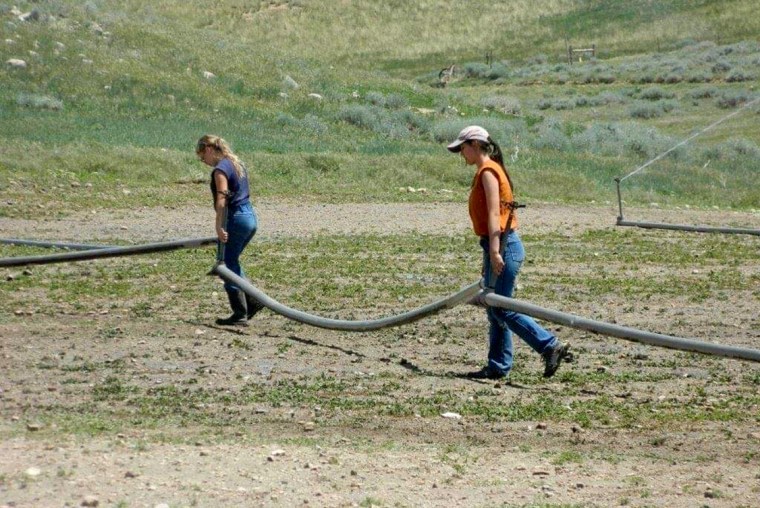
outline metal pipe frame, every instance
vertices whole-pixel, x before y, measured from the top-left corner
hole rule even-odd
[[[72,252],[43,256],[10,257],[0,259],[0,267],[8,267],[58,263],[135,255],[169,251],[188,248],[196,248],[212,244],[216,245],[218,240],[215,236],[206,238],[186,239],[140,245],[120,247],[108,247],[76,252]]]
[[[709,233],[742,234],[760,236],[760,229],[734,228],[718,227],[700,226],[678,225],[659,223],[628,221],[618,218],[617,223],[618,226],[626,226],[637,227],[647,229],[656,229],[673,230],[694,232]]]

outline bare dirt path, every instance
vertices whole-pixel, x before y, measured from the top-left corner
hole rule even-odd
[[[470,228],[466,207],[459,203],[413,204],[409,203],[361,204],[329,204],[270,201],[256,202],[260,223],[259,240],[273,236],[296,236],[326,234],[356,234],[365,233],[386,234],[414,232],[462,232]],[[183,208],[146,208],[119,211],[99,210],[78,213],[64,219],[44,222],[21,219],[2,218],[3,237],[47,240],[88,241],[116,239],[129,242],[156,241],[213,235],[213,211],[208,207],[194,206]],[[523,230],[529,232],[564,231],[568,234],[578,234],[584,231],[615,226],[618,209],[613,205],[566,206],[536,203],[520,211]],[[729,226],[760,229],[760,210],[756,213],[719,210],[671,210],[626,208],[626,219],[675,224]]]

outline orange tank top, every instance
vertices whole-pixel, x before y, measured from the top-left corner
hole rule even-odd
[[[478,168],[474,177],[469,199],[469,213],[475,234],[482,236],[488,236],[488,213],[485,189],[482,180],[482,174],[486,171],[491,171],[497,177],[499,184],[500,206],[500,229],[503,233],[507,228],[507,220],[510,220],[509,228],[515,230],[518,226],[516,211],[510,209],[514,201],[512,190],[505,171],[497,162],[490,160]]]

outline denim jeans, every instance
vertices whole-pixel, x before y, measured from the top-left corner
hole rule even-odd
[[[513,357],[512,331],[522,338],[533,350],[540,353],[559,344],[556,337],[536,323],[531,317],[502,308],[488,307],[487,312],[489,323],[489,335],[488,368],[490,372],[507,374],[512,369]],[[489,237],[481,237],[480,244],[484,251],[483,258],[483,273],[485,285],[499,295],[507,297],[513,296],[517,276],[525,257],[524,247],[516,231],[511,231],[505,240],[503,235],[500,250],[506,266],[498,277],[492,272],[489,251]]]
[[[241,277],[245,277],[239,258],[245,248],[257,231],[257,216],[252,206],[249,202],[233,209],[228,210],[227,225],[228,240],[225,245],[224,250],[224,263],[230,270]],[[224,286],[225,291],[230,292],[240,289],[233,284],[225,281]]]

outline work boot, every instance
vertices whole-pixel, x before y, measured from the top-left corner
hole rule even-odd
[[[249,320],[257,313],[266,307],[254,298],[246,293],[245,296],[247,308],[247,317]]]
[[[507,374],[503,372],[497,371],[492,370],[487,367],[483,367],[482,369],[476,371],[468,372],[463,376],[469,379],[485,379],[496,380],[505,378]]]
[[[232,315],[227,318],[220,318],[216,320],[216,324],[228,326],[247,326],[247,311],[245,293],[240,290],[234,290],[232,291],[227,291],[228,298],[230,306],[233,312]]]
[[[543,377],[545,378],[549,378],[553,376],[559,367],[562,360],[569,356],[569,352],[568,352],[570,345],[564,345],[558,341],[558,344],[553,348],[545,350],[542,355],[545,366]]]

